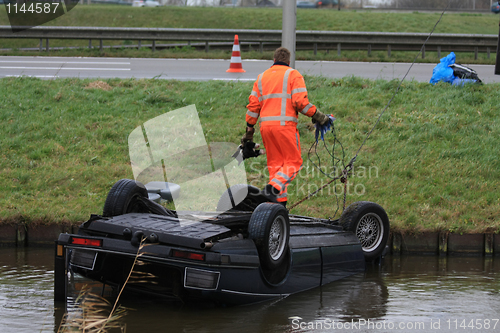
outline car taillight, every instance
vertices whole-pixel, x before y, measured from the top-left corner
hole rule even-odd
[[[80,238],[81,237],[72,237],[71,242],[71,244],[76,245],[80,245],[96,247],[102,247],[102,240],[100,239]]]
[[[204,261],[205,259],[205,254],[196,253],[192,252],[182,251],[177,250],[173,250],[172,252],[172,256],[178,258],[194,260],[200,261]]]

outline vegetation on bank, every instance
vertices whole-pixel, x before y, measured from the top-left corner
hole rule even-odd
[[[125,6],[95,5],[78,5],[68,13],[46,24],[52,26],[134,27],[254,29],[281,29],[282,21],[282,13],[280,8],[235,8],[177,7],[173,6],[154,8],[140,8]],[[297,9],[297,30],[393,32],[415,32],[426,33],[431,32],[441,13],[411,13],[338,11],[331,9]],[[77,47],[82,49],[44,52],[43,55],[62,56],[75,56],[156,57],[222,58],[227,59],[231,54],[230,50],[223,52],[214,49],[207,53],[186,48],[153,52],[149,49],[137,50],[120,49],[100,51],[96,50],[88,50],[88,40],[50,40],[50,47]],[[475,34],[498,34],[498,17],[492,14],[446,13],[434,33]],[[316,56],[312,51],[299,51],[296,59],[322,60],[391,61],[412,61],[416,52],[392,52],[390,59],[385,51],[376,51],[369,57],[366,51],[344,51],[339,58],[335,49],[328,53],[324,50],[320,50]],[[13,48],[13,51],[0,51],[0,55],[40,55],[39,51],[19,51],[20,48],[39,48],[39,39],[3,39],[1,48]],[[476,61],[472,53],[457,53],[459,61],[463,63],[494,63],[495,53],[488,60],[484,54]],[[269,58],[267,54],[263,55],[255,51],[248,53],[244,51],[243,58],[250,59]],[[104,45],[127,46],[138,42],[127,40],[125,41],[104,41]],[[437,62],[437,52],[426,52],[426,59],[418,61]],[[10,25],[7,16],[0,5],[0,25]]]
[[[102,82],[74,79],[43,80],[23,77],[1,79],[0,120],[0,219],[4,222],[14,221],[39,222],[82,222],[92,213],[101,213],[108,190],[120,178],[132,178],[126,137],[134,128],[163,113],[191,104],[196,105],[208,142],[238,142],[244,131],[244,113],[252,83],[220,82],[184,82],[160,80],[109,80]],[[376,201],[387,210],[394,230],[409,232],[428,230],[445,230],[457,232],[500,232],[500,201],[498,194],[500,179],[500,163],[496,151],[500,129],[497,98],[500,84],[470,85],[458,88],[445,84],[432,85],[418,82],[406,82],[361,151],[348,184],[347,203],[362,200]],[[345,163],[352,158],[396,88],[398,81],[373,81],[352,77],[334,80],[314,77],[306,77],[310,99],[324,112],[334,114],[336,133],[345,150]],[[330,180],[316,170],[307,156],[314,139],[314,133],[308,118],[301,117],[298,127],[301,134],[304,168],[288,190],[292,204]],[[341,206],[343,186],[336,182],[316,196],[293,209],[291,213],[322,217],[333,217],[337,208],[336,193]],[[264,156],[247,162],[248,179],[251,184],[261,187],[266,183]],[[321,148],[323,171],[333,172],[325,150]],[[333,146],[333,135],[327,134],[328,147]],[[337,143],[336,156],[341,158],[342,152]]]

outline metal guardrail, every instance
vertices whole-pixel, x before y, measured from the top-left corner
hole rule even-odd
[[[14,33],[10,26],[0,26],[0,38],[23,38],[40,39],[40,50],[42,50],[42,40],[46,39],[46,49],[48,49],[49,39],[78,39],[99,40],[101,50],[103,46],[103,40],[152,40],[151,46],[154,52],[156,45],[156,41],[166,41],[205,42],[205,49],[208,50],[210,42],[233,42],[234,35],[238,35],[241,43],[259,43],[261,52],[266,43],[277,44],[281,43],[281,30],[208,29],[149,28],[86,27],[40,26]],[[342,49],[348,49],[367,50],[369,54],[373,50],[387,50],[389,57],[392,50],[419,50],[428,36],[426,33],[363,32],[337,31],[308,31],[298,30],[296,34],[297,49],[311,49],[337,49],[339,55]],[[426,50],[437,51],[439,56],[441,51],[454,51],[475,52],[476,59],[478,52],[487,52],[489,57],[491,50],[496,51],[498,40],[498,35],[460,34],[433,34],[427,43]]]

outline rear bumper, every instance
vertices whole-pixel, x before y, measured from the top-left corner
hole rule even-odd
[[[258,253],[252,240],[243,239],[215,244],[211,249],[205,251],[166,245],[149,244],[140,249],[132,245],[130,241],[100,237],[87,237],[102,241],[102,247],[95,247],[72,244],[72,239],[80,235],[61,234],[57,242],[56,254],[56,300],[63,300],[67,286],[67,272],[72,271],[96,281],[119,288],[127,281],[125,290],[180,299],[206,299],[217,303],[232,305],[245,304],[286,297],[291,294],[320,286],[364,270],[365,261],[359,243],[343,241],[337,244],[333,239],[326,241],[327,236],[308,237],[317,245],[314,247],[293,240],[290,245],[295,244],[289,251],[287,260],[280,272],[264,271],[260,266]],[[204,261],[198,261],[173,257],[174,251],[199,254],[204,254]],[[346,236],[340,235],[336,236],[341,240]],[[133,264],[135,268],[131,274]]]

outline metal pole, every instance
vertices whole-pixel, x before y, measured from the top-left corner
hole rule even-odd
[[[54,275],[54,301],[66,301],[67,278],[66,257],[66,250],[63,245],[59,245],[57,241],[55,243],[55,252]]]
[[[291,53],[290,62],[290,66],[295,69],[295,62],[296,40],[296,0],[284,0],[283,4],[282,15],[282,46],[288,49]]]
[[[497,48],[496,57],[495,71],[494,74],[496,75],[500,75],[500,23],[499,26],[499,36]]]

